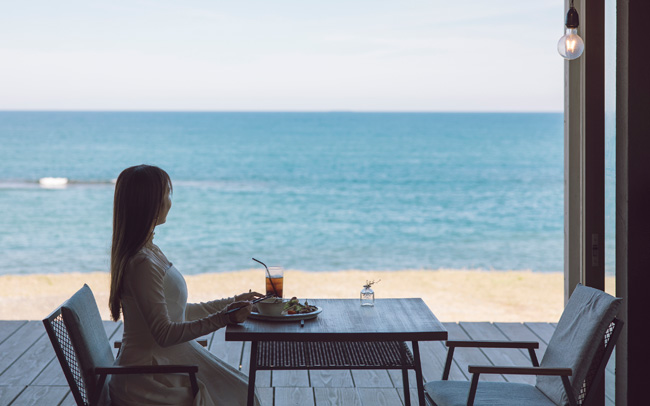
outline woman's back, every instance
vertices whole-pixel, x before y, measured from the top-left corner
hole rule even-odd
[[[187,290],[185,282],[182,276],[155,245],[147,244],[130,262],[123,280],[122,307],[124,318],[124,330],[122,350],[120,356],[120,365],[135,365],[150,362],[153,354],[160,353],[163,349],[152,334],[148,319],[156,320],[165,314],[156,304],[161,302],[160,291],[164,294],[163,300],[170,322],[185,322],[185,310],[187,299]],[[143,285],[148,288],[142,290]]]

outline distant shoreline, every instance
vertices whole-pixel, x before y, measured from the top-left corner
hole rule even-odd
[[[357,298],[365,280],[382,280],[374,286],[377,298],[406,297],[421,297],[441,321],[544,322],[557,322],[563,308],[563,274],[526,271],[441,270],[366,271],[348,270],[332,272],[311,272],[288,270],[285,274],[285,297],[296,296],[303,298]],[[109,319],[108,307],[109,275],[105,272],[80,273],[74,272],[61,274],[0,275],[0,320],[41,320],[85,283],[92,287],[103,319]],[[194,302],[232,296],[250,289],[260,291],[265,288],[263,272],[259,270],[244,270],[224,273],[209,273],[185,276],[188,287],[189,301]],[[606,279],[606,290],[613,294],[614,278],[610,275]]]
[[[548,110],[505,110],[501,111],[489,110],[477,110],[473,111],[459,110],[195,110],[148,110],[144,109],[122,110],[81,110],[77,109],[57,110],[36,110],[0,110],[0,113],[133,113],[172,114],[176,113],[181,114],[191,113],[202,114],[549,114],[562,115],[564,111]]]

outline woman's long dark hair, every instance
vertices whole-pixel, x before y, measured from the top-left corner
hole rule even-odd
[[[120,318],[122,286],[123,275],[128,262],[145,244],[151,236],[152,231],[159,214],[168,190],[171,194],[172,188],[171,181],[167,173],[158,167],[146,165],[140,165],[127,168],[119,175],[115,186],[113,220],[113,230],[111,252],[111,282],[109,304],[112,319],[116,321]]]

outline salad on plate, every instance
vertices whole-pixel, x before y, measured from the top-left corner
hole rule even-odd
[[[299,301],[296,297],[292,297],[284,306],[284,311],[289,315],[311,313],[319,309],[316,306],[310,305],[306,299],[303,305]]]

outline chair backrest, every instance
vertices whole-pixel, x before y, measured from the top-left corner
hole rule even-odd
[[[581,388],[578,397],[578,403],[584,406],[600,404],[597,401],[598,391],[592,390],[591,389],[599,386],[600,382],[604,378],[604,374],[606,367],[622,329],[624,322],[615,318],[608,328],[603,339],[602,344],[599,348]]]
[[[610,340],[618,322],[620,332],[621,321],[614,322],[621,300],[602,291],[578,284],[567,304],[549,343],[541,363],[540,367],[559,367],[572,369],[571,386],[578,404],[582,404],[592,386],[598,367],[602,365],[604,371],[602,360],[605,353],[608,358],[616,339]],[[536,387],[558,405],[568,405],[568,398],[560,378],[551,376],[537,376]]]
[[[97,376],[95,372],[95,366],[113,366],[114,359],[106,333],[92,291],[85,285],[43,321],[49,337],[65,375],[77,405],[108,404],[108,389],[97,387]],[[94,401],[99,393],[103,394],[98,403]]]

